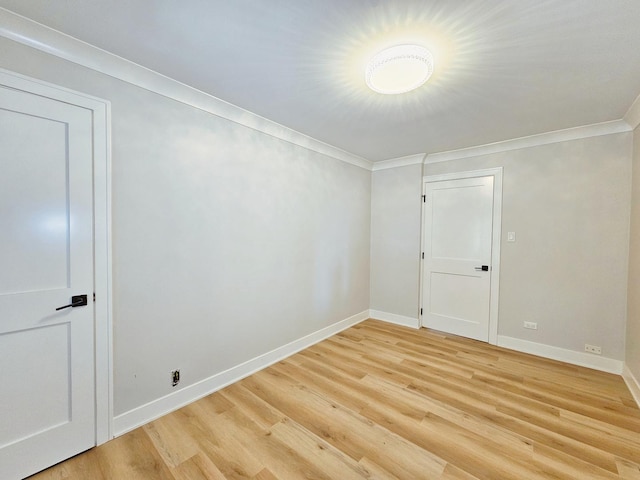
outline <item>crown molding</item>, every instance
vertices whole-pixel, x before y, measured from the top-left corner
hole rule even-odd
[[[371,171],[374,162],[350,153],[255,114],[154,71],[58,31],[0,7],[0,36],[113,77],[166,97],[279,139],[362,168]]]
[[[379,161],[373,163],[372,171],[375,171],[388,169],[406,166],[418,164],[422,164],[427,154],[423,153],[401,157],[380,161]]]
[[[630,125],[631,129],[637,128],[640,124],[640,94],[632,104],[624,116],[623,119]]]
[[[538,146],[543,145],[592,137],[627,132],[633,130],[625,120],[616,120],[613,121],[577,127],[508,140],[499,142],[462,149],[429,154],[425,158],[424,164],[436,163],[473,157]]]

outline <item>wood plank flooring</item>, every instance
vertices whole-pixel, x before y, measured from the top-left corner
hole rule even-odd
[[[471,340],[422,329],[417,331],[370,319],[201,400],[36,475],[32,480],[59,479],[162,479],[173,480],[234,479],[436,479],[459,480],[482,479],[615,479],[640,480],[640,412],[621,377],[506,350]]]

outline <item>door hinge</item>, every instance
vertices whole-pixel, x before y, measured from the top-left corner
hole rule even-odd
[[[97,301],[96,300],[96,295],[94,291],[93,293],[93,302]]]
[[[422,259],[426,258],[424,256],[424,252],[422,252],[421,257]]]
[[[420,308],[420,313],[421,317],[423,313],[423,309],[421,308]]]
[[[422,195],[423,203],[426,203],[426,195]]]

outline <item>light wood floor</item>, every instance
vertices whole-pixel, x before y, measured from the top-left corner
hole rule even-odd
[[[38,480],[51,479],[257,479],[322,479],[343,480],[367,478],[432,479],[640,479],[640,413],[621,377],[509,351],[474,341],[425,330],[415,331],[370,319],[212,395],[33,477]]]

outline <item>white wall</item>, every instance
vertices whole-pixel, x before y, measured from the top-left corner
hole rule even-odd
[[[602,346],[602,357],[622,360],[624,356],[630,201],[631,147],[632,135],[628,132],[569,141],[425,165],[424,176],[504,166],[502,227],[503,233],[502,245],[499,316],[499,335],[582,352],[586,343]],[[391,313],[404,314],[416,311],[417,305],[415,277],[419,267],[417,244],[404,251],[402,268],[394,267],[396,229],[378,227],[379,219],[415,218],[413,226],[401,221],[402,234],[414,237],[419,234],[419,215],[414,215],[410,202],[398,201],[381,209],[379,202],[373,202],[372,221],[372,281],[372,305],[378,305]],[[373,197],[378,195],[377,175],[386,177],[380,184],[389,185],[388,192],[413,191],[419,178],[386,170],[373,173]],[[538,330],[524,330],[523,321],[538,322]],[[507,231],[516,231],[517,243],[506,243]],[[378,284],[390,289],[388,295],[379,293]]]
[[[369,308],[370,172],[275,138],[107,76],[0,38],[0,67],[112,101],[113,170],[114,366],[116,416],[170,393],[169,371],[180,367],[183,388]]]
[[[630,194],[631,154],[632,133],[628,132],[569,141],[425,166],[425,175],[500,166],[504,166],[499,324],[499,335],[506,336],[577,351],[584,351],[584,343],[602,347],[602,356],[619,360],[624,359]],[[523,321],[538,322],[538,330],[524,330]],[[507,231],[516,231],[517,243],[506,243]]]
[[[640,380],[640,126],[634,132],[632,182],[631,228],[630,237],[628,292],[628,312],[626,338],[626,363],[636,380]]]
[[[421,214],[422,164],[374,171],[372,175],[371,222],[371,309],[415,319],[417,323],[419,309],[419,261],[421,233],[420,228]]]

